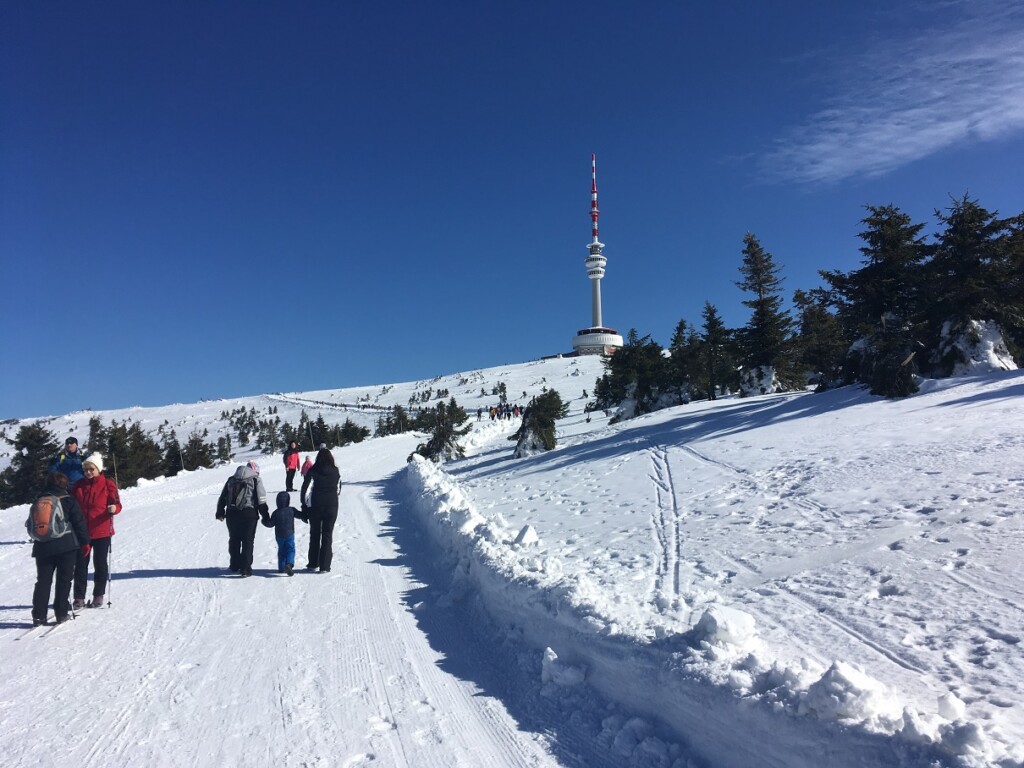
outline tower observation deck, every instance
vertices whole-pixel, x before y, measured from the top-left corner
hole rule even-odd
[[[592,181],[591,198],[592,240],[588,246],[589,255],[585,259],[587,275],[591,282],[592,302],[591,326],[578,331],[571,342],[575,354],[611,354],[623,345],[622,337],[613,329],[604,327],[602,318],[601,281],[605,274],[606,258],[603,254],[604,244],[599,241],[598,232],[598,220],[600,213],[598,206],[598,192],[596,182],[596,155],[592,155]]]

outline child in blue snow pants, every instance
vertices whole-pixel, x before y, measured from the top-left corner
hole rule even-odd
[[[275,533],[278,549],[278,570],[292,577],[294,568],[295,552],[294,519],[300,513],[290,506],[290,495],[286,490],[278,493],[276,499],[277,507],[271,515],[264,514],[262,518],[262,525],[275,528]]]

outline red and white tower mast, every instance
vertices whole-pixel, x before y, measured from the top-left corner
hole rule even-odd
[[[623,345],[622,338],[612,329],[603,327],[601,292],[601,280],[604,276],[607,260],[603,254],[604,245],[600,242],[598,232],[598,221],[600,214],[598,206],[598,192],[596,180],[596,155],[592,153],[592,177],[590,217],[592,221],[592,240],[588,246],[589,254],[585,260],[585,264],[592,287],[592,320],[591,327],[578,332],[573,341],[573,349],[579,354],[608,354]]]

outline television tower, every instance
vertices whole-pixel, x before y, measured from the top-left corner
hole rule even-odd
[[[598,221],[600,214],[598,206],[598,191],[596,181],[596,155],[592,154],[592,177],[590,217],[592,221],[592,240],[588,246],[589,254],[585,260],[585,264],[592,288],[592,308],[591,327],[578,331],[572,343],[575,354],[611,354],[617,349],[623,347],[623,340],[614,329],[604,327],[602,319],[601,280],[604,276],[607,260],[603,253],[604,244],[600,242],[598,232]]]

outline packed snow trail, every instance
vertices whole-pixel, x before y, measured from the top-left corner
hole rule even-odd
[[[226,529],[213,518],[216,496],[230,469],[199,472],[125,492],[125,508],[114,539],[112,608],[82,612],[72,626],[43,640],[31,635],[18,642],[20,620],[27,620],[34,569],[27,544],[21,544],[12,516],[4,518],[1,579],[7,602],[0,627],[4,677],[0,716],[0,752],[5,766],[221,766],[225,765],[340,766],[556,766],[545,737],[521,731],[501,702],[445,670],[402,596],[420,587],[398,563],[394,539],[380,533],[389,513],[381,492],[383,479],[402,468],[412,438],[392,438],[336,451],[344,477],[331,574],[302,571],[309,529],[297,523],[298,573],[292,578],[277,574],[273,530],[259,527],[253,578],[226,576]],[[262,473],[271,499],[283,487],[284,469],[271,464]]]

